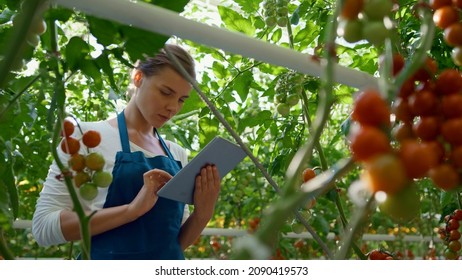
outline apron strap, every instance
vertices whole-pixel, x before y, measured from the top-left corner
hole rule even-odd
[[[125,153],[130,153],[130,150],[129,139],[126,124],[124,114],[124,110],[122,110],[122,112],[118,114],[117,118],[118,122],[119,133],[121,142],[122,150]]]
[[[125,120],[124,111],[124,109],[122,112],[118,114],[117,118],[120,138],[121,141],[122,151],[126,153],[130,153],[130,149],[128,133]],[[158,132],[156,128],[153,129],[154,133],[158,138],[162,147],[166,153],[168,157],[172,160],[175,160],[165,142]]]
[[[162,146],[162,147],[166,153],[169,158],[173,160],[175,160],[173,156],[170,151],[170,150],[167,146],[165,142],[158,132],[156,128],[154,128],[154,134],[157,134],[159,140]]]

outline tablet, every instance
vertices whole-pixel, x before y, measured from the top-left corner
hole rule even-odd
[[[217,136],[205,146],[203,150],[196,156],[158,191],[158,196],[193,205],[193,195],[195,184],[195,178],[200,172],[201,168],[208,164],[214,164],[218,169],[219,174],[221,179],[228,174],[234,167],[246,157],[246,154],[240,146],[229,141],[221,137]]]

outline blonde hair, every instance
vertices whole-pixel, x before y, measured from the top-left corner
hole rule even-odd
[[[181,47],[177,45],[170,44],[166,44],[155,56],[151,57],[147,57],[143,60],[136,61],[135,66],[133,73],[137,70],[141,71],[145,76],[149,77],[154,76],[158,74],[166,67],[176,68],[173,63],[170,59],[165,49],[170,53],[175,56],[175,57],[190,76],[194,79],[196,78],[195,67],[195,62],[191,56],[186,50]],[[127,90],[127,95],[130,99],[134,92],[135,86],[131,82]]]

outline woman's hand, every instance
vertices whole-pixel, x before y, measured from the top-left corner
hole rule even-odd
[[[220,190],[220,182],[221,180],[216,166],[209,165],[203,168],[202,167],[200,174],[196,178],[195,182],[194,201],[194,215],[201,219],[209,221],[213,214],[215,206]]]
[[[144,184],[137,195],[134,199],[129,205],[129,211],[132,212],[135,219],[141,216],[150,210],[154,206],[157,201],[158,197],[157,192],[173,177],[165,171],[158,169],[153,169],[146,172],[143,175]]]

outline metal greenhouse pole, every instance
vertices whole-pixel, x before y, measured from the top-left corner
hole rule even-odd
[[[172,11],[148,3],[126,0],[52,0],[57,4],[72,9],[76,9],[89,14],[147,30],[156,33],[168,36],[174,35],[201,44],[212,47],[274,65],[282,66],[308,75],[323,78],[323,61],[319,62],[312,59],[310,55],[268,43],[239,33],[197,22],[183,17]],[[370,74],[336,64],[335,69],[335,82],[360,89],[367,87],[377,87],[377,79]]]

